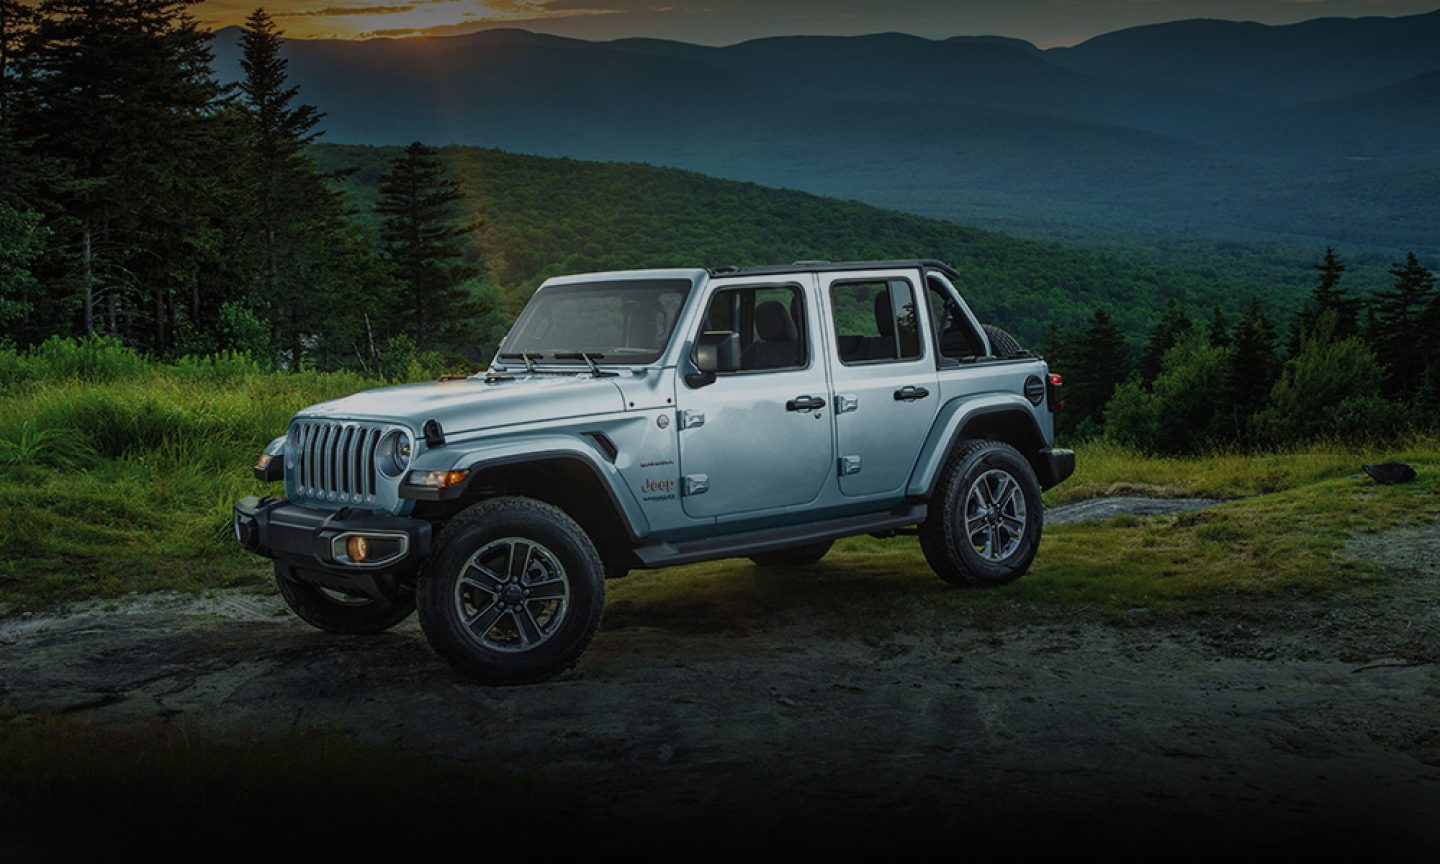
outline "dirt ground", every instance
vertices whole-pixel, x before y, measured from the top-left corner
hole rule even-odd
[[[315,726],[549,778],[582,792],[593,836],[619,838],[644,830],[745,847],[788,843],[893,852],[910,846],[1158,850],[1190,852],[1295,848],[1377,851],[1425,861],[1440,847],[1440,525],[1354,539],[1346,553],[1375,560],[1396,576],[1370,600],[1159,620],[1140,610],[1121,623],[1081,613],[1065,623],[986,629],[952,625],[920,611],[885,641],[838,638],[824,626],[753,626],[740,633],[688,633],[684,623],[633,612],[602,630],[578,667],[548,684],[490,690],[468,684],[434,658],[413,620],[380,638],[345,638],[318,634],[287,613],[278,598],[226,593],[206,597],[158,595],[78,607],[64,615],[0,618],[0,701],[24,713],[56,712],[108,724],[177,716],[223,736]]]

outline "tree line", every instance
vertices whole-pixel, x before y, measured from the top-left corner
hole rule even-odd
[[[1096,308],[1086,326],[1068,338],[1053,327],[1041,347],[1053,368],[1066,372],[1067,409],[1061,416],[1061,431],[1075,438],[1103,437],[1156,453],[1191,453],[1226,447],[1264,448],[1320,439],[1378,440],[1411,430],[1440,429],[1440,300],[1435,275],[1412,253],[1388,270],[1394,286],[1363,296],[1352,295],[1342,281],[1347,267],[1331,247],[1325,250],[1309,300],[1294,314],[1284,335],[1254,297],[1234,321],[1218,306],[1206,321],[1172,300],[1138,356],[1133,356],[1108,309]]]
[[[461,346],[489,305],[460,192],[437,151],[417,142],[404,149],[385,170],[375,211],[378,230],[369,230],[340,188],[345,171],[319,169],[311,151],[322,115],[289,84],[280,33],[271,16],[257,8],[242,30],[243,80],[229,87],[214,80],[210,36],[187,12],[195,0],[44,0],[36,5],[0,0],[0,338],[23,347],[53,336],[103,334],[160,357],[237,350],[290,368],[356,366],[372,369],[405,362],[415,353]]]

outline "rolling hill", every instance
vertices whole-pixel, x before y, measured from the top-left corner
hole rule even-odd
[[[1078,326],[1097,305],[1108,306],[1134,341],[1141,341],[1170,297],[1201,311],[1216,303],[1233,308],[1254,292],[1262,292],[1277,311],[1287,311],[1308,288],[1310,273],[1301,266],[1286,271],[1284,280],[1242,282],[1204,271],[1146,267],[1122,255],[1097,253],[1026,240],[865,205],[645,165],[542,158],[487,149],[454,147],[444,150],[447,165],[462,186],[471,215],[482,224],[476,242],[509,311],[517,311],[540,280],[558,274],[633,267],[746,265],[809,259],[940,258],[955,264],[964,276],[959,286],[983,318],[1000,323],[1034,345],[1052,322],[1065,329]],[[378,179],[398,149],[320,144],[314,151],[325,170],[351,169],[347,189],[361,214],[368,213],[376,200]]]
[[[1092,243],[1137,236],[1158,250],[1169,237],[1320,247],[1335,242],[1393,256],[1409,248],[1440,255],[1435,203],[1410,181],[1440,169],[1424,112],[1434,115],[1427,74],[1440,69],[1440,12],[1406,18],[1325,19],[1287,27],[1195,20],[1109,33],[1071,48],[1042,51],[1027,43],[992,36],[934,40],[894,33],[855,37],[775,37],[716,48],[648,38],[594,42],[509,30],[413,40],[290,41],[285,49],[304,100],[322,107],[329,142],[388,145],[420,140],[578,159],[643,162],[838,197],[1028,236]],[[225,30],[216,37],[216,72],[225,81],[239,77],[237,31]]]

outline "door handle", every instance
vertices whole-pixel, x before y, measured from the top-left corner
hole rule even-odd
[[[897,401],[913,401],[925,398],[929,396],[929,391],[926,387],[912,386],[906,386],[894,391],[894,399]]]
[[[786,404],[786,410],[794,412],[804,412],[815,411],[824,408],[827,403],[823,398],[806,395],[802,395],[790,400]]]

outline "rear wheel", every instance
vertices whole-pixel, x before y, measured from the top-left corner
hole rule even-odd
[[[992,441],[974,441],[959,449],[947,464],[931,498],[927,520],[919,526],[921,548],[932,569],[945,581],[961,586],[994,586],[1014,581],[1027,571],[1037,553],[1043,525],[1043,509],[1040,486],[1028,461],[1010,445]]]
[[[544,680],[573,665],[589,644],[598,627],[604,602],[605,568],[592,542],[576,522],[558,508],[528,498],[497,498],[472,506],[453,519],[440,536],[435,554],[416,588],[420,622],[433,648],[452,665],[478,682],[489,684],[519,684]]]
[[[749,556],[751,561],[760,566],[807,566],[818,562],[825,556],[833,545],[832,540],[808,545]]]
[[[413,595],[405,594],[393,599],[378,599],[361,595],[352,595],[333,589],[314,586],[298,580],[290,566],[277,561],[273,566],[278,589],[292,611],[304,621],[326,632],[338,634],[374,634],[382,632],[404,621],[416,609]]]

